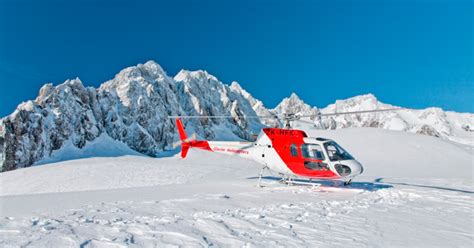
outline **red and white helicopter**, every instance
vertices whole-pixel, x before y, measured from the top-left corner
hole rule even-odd
[[[216,141],[196,140],[194,135],[190,138],[186,135],[181,119],[222,118],[235,118],[231,116],[170,116],[169,118],[175,119],[180,139],[176,145],[181,145],[181,157],[185,158],[190,148],[195,148],[253,160],[262,165],[257,186],[260,186],[263,170],[268,169],[281,175],[285,183],[293,184],[292,178],[298,177],[310,179],[310,182],[301,183],[313,185],[311,179],[344,181],[345,185],[350,184],[353,178],[363,173],[363,165],[333,140],[319,137],[308,137],[304,130],[291,129],[290,123],[294,121],[306,122],[314,125],[314,123],[300,119],[309,117],[318,118],[330,116],[367,113],[399,110],[397,109],[374,110],[347,112],[311,115],[301,115],[287,114],[281,117],[275,116],[242,116],[242,118],[275,118],[286,121],[285,128],[263,128],[254,142]]]

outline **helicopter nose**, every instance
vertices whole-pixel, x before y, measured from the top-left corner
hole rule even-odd
[[[344,161],[344,163],[338,164],[335,165],[335,168],[338,174],[342,177],[347,177],[351,178],[361,174],[363,172],[363,168],[361,164],[358,161],[354,160],[347,160],[349,161]]]
[[[352,171],[351,176],[356,176],[362,174],[364,169],[363,168],[362,164],[357,161],[354,160],[350,167]]]

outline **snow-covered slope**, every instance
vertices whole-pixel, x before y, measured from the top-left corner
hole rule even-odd
[[[276,183],[276,175],[266,172],[265,188],[255,188],[259,167],[253,162],[203,151],[191,150],[188,158],[171,157],[157,159],[144,156],[128,156],[108,158],[88,158],[0,173],[0,246],[5,247],[123,247],[203,246],[232,247],[394,247],[470,247],[474,241],[474,230],[472,224],[474,201],[473,174],[473,154],[469,147],[432,137],[391,130],[363,128],[325,131],[307,130],[311,135],[333,137],[364,164],[365,172],[349,187],[336,186],[326,181],[319,190],[301,186],[290,187]]]
[[[142,154],[130,148],[126,144],[111,138],[106,134],[104,133],[92,141],[87,143],[85,147],[81,148],[76,147],[71,141],[67,141],[64,145],[60,150],[53,151],[51,155],[46,158],[40,160],[35,163],[35,165],[39,165],[64,161],[71,160],[96,157],[117,157],[129,155],[139,156],[143,156]]]

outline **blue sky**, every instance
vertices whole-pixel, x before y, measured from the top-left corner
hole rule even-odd
[[[179,0],[171,1],[46,1],[0,0],[0,117],[9,114],[22,101],[35,98],[41,85],[48,82],[59,84],[69,78],[80,77],[85,85],[96,86],[111,78],[123,68],[155,59],[172,76],[182,68],[191,70],[205,69],[225,83],[235,80],[268,107],[273,107],[283,98],[295,92],[309,104],[322,107],[336,100],[370,92],[376,95],[381,101],[405,107],[416,108],[436,106],[455,111],[474,112],[473,53],[473,0],[426,0],[316,1],[272,1],[268,0],[204,1]]]

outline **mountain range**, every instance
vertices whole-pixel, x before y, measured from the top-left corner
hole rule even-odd
[[[124,144],[133,150],[149,156],[159,156],[165,151],[173,149],[171,144],[178,139],[174,123],[168,116],[173,115],[228,115],[233,117],[228,119],[192,119],[184,121],[187,131],[205,139],[217,139],[250,140],[263,126],[277,126],[282,124],[276,119],[257,119],[244,117],[259,115],[265,116],[280,115],[285,113],[302,114],[330,113],[389,108],[396,107],[381,102],[372,94],[362,95],[343,100],[337,100],[334,104],[318,109],[307,104],[293,93],[274,108],[270,109],[235,82],[225,84],[209,73],[201,70],[193,71],[182,70],[172,78],[154,60],[121,70],[115,77],[96,88],[84,86],[80,79],[68,80],[59,85],[45,84],[40,90],[36,99],[21,103],[14,112],[0,120],[0,161],[1,171],[7,171],[30,166],[51,156],[66,146],[73,146],[80,149],[98,138],[103,136]],[[338,116],[319,119],[307,119],[317,127],[325,129],[334,129],[358,127],[371,127],[411,132],[429,135],[472,147],[474,143],[474,114],[445,111],[439,108],[429,108],[420,110],[404,109],[397,111]]]

